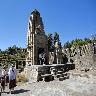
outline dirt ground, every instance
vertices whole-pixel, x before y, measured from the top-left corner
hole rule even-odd
[[[96,96],[96,75],[95,75],[96,73],[94,72],[88,72],[90,73],[86,72],[88,73],[80,72],[70,71],[71,73],[70,78],[62,81],[56,80],[48,82],[41,81],[39,82],[34,83],[30,82],[29,84],[29,82],[22,84],[18,85],[15,89],[12,94],[9,94],[9,91],[7,87],[6,88],[5,93],[1,93],[3,94],[0,96]]]

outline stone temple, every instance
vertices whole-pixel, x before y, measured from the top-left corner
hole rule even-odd
[[[29,80],[30,82],[34,82],[39,81],[43,79],[46,81],[50,80],[54,80],[51,78],[59,77],[64,79],[64,77],[62,77],[65,70],[68,70],[73,67],[69,67],[71,68],[67,67],[71,64],[66,65],[68,64],[61,64],[62,60],[62,50],[59,48],[58,43],[57,41],[54,52],[48,52],[48,43],[47,39],[48,41],[46,34],[45,36],[44,26],[42,20],[42,19],[39,12],[35,9],[31,14],[29,18],[28,26],[27,39],[27,51],[26,62],[26,66],[24,70],[25,75]],[[52,63],[55,61],[55,64]],[[70,65],[74,67],[72,64]]]
[[[31,16],[29,18],[28,27],[27,42],[27,54],[26,61],[26,65],[41,65],[42,63],[44,64],[48,64],[48,47],[47,36],[45,35],[43,21],[42,23],[42,18],[40,17],[40,13],[35,9],[31,14]]]

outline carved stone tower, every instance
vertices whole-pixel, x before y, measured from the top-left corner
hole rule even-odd
[[[42,57],[43,59],[43,64],[48,64],[48,47],[47,36],[45,35],[43,21],[42,23],[42,18],[40,17],[40,13],[35,9],[31,14],[29,18],[28,28],[27,39],[27,51],[26,62],[26,66],[37,65],[42,65]],[[40,60],[41,58],[41,62]]]

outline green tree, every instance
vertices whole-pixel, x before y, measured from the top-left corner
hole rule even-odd
[[[71,47],[71,43],[68,41],[64,44],[64,48],[70,48]]]
[[[59,35],[56,31],[54,34],[54,46],[57,41],[58,43],[60,48],[62,48],[62,46],[60,40]]]
[[[79,46],[77,45],[81,46],[84,45],[85,42],[81,39],[77,39],[79,38],[75,39],[72,43],[72,46]]]
[[[20,48],[22,47],[19,48],[15,45],[11,46],[13,47],[9,47],[4,51],[0,52],[0,58],[1,56],[4,60],[5,58],[5,61],[9,64],[16,61],[17,60],[24,58],[25,58],[26,54],[26,48]],[[4,64],[5,63],[1,60],[0,62]]]
[[[96,34],[92,34],[91,37],[92,41],[96,41]]]
[[[92,43],[92,41],[88,38],[84,38],[84,41],[87,43]]]
[[[54,34],[54,45],[57,41],[59,44],[60,40],[59,39],[59,35],[56,31]]]
[[[52,51],[53,47],[53,37],[51,33],[49,33],[48,36],[48,50],[51,51]]]

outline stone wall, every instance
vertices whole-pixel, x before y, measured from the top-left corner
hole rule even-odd
[[[34,66],[27,66],[24,70],[24,74],[27,79],[28,77],[29,82],[36,82],[38,77],[38,67]]]
[[[29,66],[25,67],[24,72],[25,77],[28,78],[29,82],[37,82],[39,77],[39,76],[47,74],[50,74],[50,66],[46,65],[31,65],[33,66]]]
[[[96,70],[96,53],[95,55],[96,51],[96,47],[95,49],[96,45],[90,44],[87,45],[74,47],[69,48],[71,49],[66,48],[68,49],[63,49],[63,51],[67,56],[69,60],[69,61],[73,60],[75,65],[75,69],[78,70],[84,71],[87,70]]]

